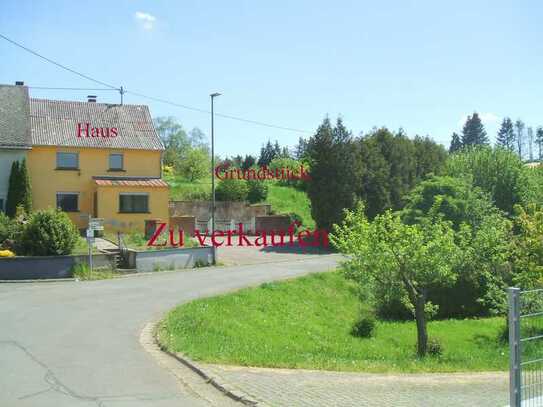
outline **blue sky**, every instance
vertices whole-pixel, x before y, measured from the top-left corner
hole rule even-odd
[[[494,139],[498,123],[503,116],[520,117],[530,126],[543,125],[542,102],[543,43],[542,39],[543,3],[536,1],[382,1],[227,1],[109,1],[95,0],[91,2],[2,0],[0,4],[0,32],[49,57],[100,80],[135,91],[204,109],[209,109],[209,93],[216,91],[224,93],[216,102],[216,112],[313,132],[326,114],[333,118],[341,114],[347,126],[356,134],[376,126],[403,127],[409,136],[428,134],[438,142],[448,145],[452,131],[460,131],[462,118],[476,110],[482,115],[489,135]],[[0,84],[22,80],[30,86],[91,87],[96,85],[44,62],[0,39]],[[257,153],[264,141],[278,139],[281,144],[294,145],[301,134],[216,118],[216,149],[219,154]],[[209,116],[127,95],[124,103],[146,103],[154,116],[174,116],[188,129],[196,126],[209,133]],[[72,92],[32,90],[32,96],[84,101],[89,91]],[[118,94],[98,91],[99,101],[118,102]]]

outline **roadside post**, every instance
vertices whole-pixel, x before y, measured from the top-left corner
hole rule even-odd
[[[93,218],[89,216],[88,228],[86,230],[86,235],[88,246],[90,276],[88,277],[92,276],[93,267],[92,248],[95,239],[94,234],[94,230],[103,230],[103,219],[97,218]]]
[[[90,273],[89,277],[93,276],[92,275],[93,266],[92,253],[92,246],[94,242],[94,230],[90,228],[90,224],[89,223],[89,227],[86,231],[86,235],[88,246],[89,263]]]

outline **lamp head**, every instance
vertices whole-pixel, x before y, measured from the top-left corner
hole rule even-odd
[[[221,95],[221,93],[216,92],[209,95],[212,97],[213,98]]]

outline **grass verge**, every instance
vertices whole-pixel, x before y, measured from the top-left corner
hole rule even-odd
[[[441,372],[506,370],[509,359],[507,345],[497,339],[505,323],[504,318],[493,318],[431,321],[428,328],[430,337],[438,339],[443,347],[443,355],[418,359],[415,354],[416,330],[414,322],[378,321],[373,338],[356,338],[351,335],[351,330],[361,311],[361,305],[357,293],[357,287],[338,272],[316,274],[279,283],[269,283],[230,294],[191,302],[173,309],[159,325],[159,336],[162,343],[169,351],[181,352],[198,361],[249,366],[318,369],[343,371],[378,372]]]
[[[86,264],[76,264],[73,268],[73,277],[82,280],[92,281],[95,280],[100,280],[116,278],[122,275],[120,273],[116,272],[110,268],[105,267],[95,268],[91,272],[89,266]]]

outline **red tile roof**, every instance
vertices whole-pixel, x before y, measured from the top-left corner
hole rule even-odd
[[[30,118],[32,145],[124,149],[164,150],[164,147],[154,127],[148,107],[144,105],[116,105],[112,104],[40,99],[30,98]],[[118,135],[114,137],[77,137],[78,122],[85,128],[88,122],[90,127],[105,128],[118,128]]]
[[[167,183],[161,179],[157,179],[125,180],[117,180],[99,179],[95,179],[96,185],[101,186],[116,186],[139,187],[170,187]]]

